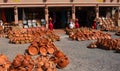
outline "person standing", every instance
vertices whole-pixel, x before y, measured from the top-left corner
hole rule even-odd
[[[93,29],[97,29],[96,21],[94,21],[93,25]]]
[[[75,28],[79,28],[80,27],[78,21],[78,19],[76,19],[75,22]]]
[[[69,28],[72,29],[75,27],[75,26],[72,19],[70,21]]]
[[[50,19],[49,22],[50,20],[49,25],[49,29],[52,30],[53,30],[53,26],[52,19],[51,17]]]

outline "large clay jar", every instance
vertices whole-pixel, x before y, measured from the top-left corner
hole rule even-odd
[[[62,68],[66,67],[69,63],[69,61],[67,57],[66,57],[62,59],[57,63],[57,66],[58,68]]]

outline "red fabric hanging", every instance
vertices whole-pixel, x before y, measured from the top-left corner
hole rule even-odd
[[[5,10],[3,8],[2,10],[2,14],[1,12],[2,16],[1,14],[2,20],[4,22],[6,22]]]
[[[52,30],[53,30],[53,25],[51,20],[49,24],[49,29]]]
[[[79,28],[79,23],[77,21],[75,24],[76,29],[77,28]]]
[[[77,28],[81,27],[80,26],[78,22],[78,19],[76,19],[75,23],[75,27]]]
[[[95,30],[97,27],[95,20],[93,24]]]

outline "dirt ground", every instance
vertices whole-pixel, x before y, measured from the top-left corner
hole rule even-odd
[[[120,71],[120,53],[116,53],[116,52],[112,50],[108,51],[109,50],[104,50],[96,48],[97,49],[91,49],[87,48],[87,47],[92,40],[84,41],[73,41],[69,38],[68,37],[65,33],[60,33],[59,35],[61,36],[61,40],[56,42],[54,42],[56,46],[60,49],[69,57],[70,63],[67,67],[62,69],[58,69],[58,71]],[[16,55],[16,54],[21,53],[19,54],[24,54],[25,50],[30,44],[9,44],[9,39],[5,38],[0,38],[0,53],[2,53],[6,55],[7,55],[11,62],[13,60]],[[116,36],[115,37],[114,33],[111,33],[111,32],[109,33],[112,34],[113,39],[114,38],[120,38]]]

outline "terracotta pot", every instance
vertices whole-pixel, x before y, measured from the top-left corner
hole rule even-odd
[[[58,68],[62,68],[66,67],[69,63],[69,61],[67,57],[66,57],[62,59],[57,63]]]
[[[35,61],[36,62],[43,60],[42,59],[40,56],[36,58]]]
[[[11,65],[11,63],[6,63],[4,66],[4,68],[8,69]]]
[[[6,62],[4,58],[0,58],[0,65],[4,65]]]
[[[58,50],[59,51],[57,51],[54,53],[55,57],[62,58],[60,57],[64,57],[64,56],[63,52],[62,52]]]
[[[37,47],[38,46],[37,41],[34,41],[30,44],[33,46]]]
[[[6,71],[6,69],[2,67],[0,67],[0,71]]]
[[[14,60],[13,62],[13,66],[16,67],[22,66],[21,65],[21,61]]]
[[[32,71],[34,67],[35,66],[30,64],[26,67],[28,67],[28,70],[26,71]]]
[[[0,58],[4,59],[5,61],[8,60],[7,56],[3,54],[0,54]]]
[[[53,71],[57,71],[57,69],[55,68],[53,68]]]
[[[40,47],[40,49],[39,49],[41,54],[45,56],[47,53],[47,51],[45,47]]]
[[[46,71],[53,71],[53,69],[49,67],[49,69],[48,67]]]
[[[55,50],[53,49],[55,48],[49,47],[48,46],[47,51],[49,54],[53,54]]]
[[[38,61],[37,63],[37,67],[40,67],[44,65],[44,62],[42,61]]]
[[[15,58],[15,60],[20,61],[22,61],[24,58],[24,56],[20,54],[17,54]]]
[[[49,60],[55,63],[58,63],[59,59],[56,57],[51,57]]]
[[[25,40],[23,40],[19,43],[21,44],[25,44]]]
[[[52,62],[53,61],[49,61],[50,67],[51,68],[56,68],[56,63]]]
[[[55,43],[49,42],[47,44],[47,48],[51,47],[52,48],[53,48],[55,52],[57,49],[55,45],[53,44]]]
[[[35,70],[37,71],[42,71],[44,70],[40,67]]]
[[[39,52],[38,48],[34,46],[29,46],[28,49],[29,54],[32,55],[37,55]]]
[[[97,43],[96,42],[92,42],[88,47],[89,48],[97,48]]]
[[[77,40],[80,41],[81,40],[80,37],[77,37]]]
[[[49,62],[45,62],[44,64],[45,68],[49,68],[50,66]]]
[[[24,59],[22,63],[22,67],[23,66],[25,67],[29,65],[29,61],[25,59]]]
[[[31,58],[31,56],[27,54],[26,54],[25,55],[24,59],[28,60],[29,62]]]
[[[16,40],[15,44],[19,44],[21,42],[17,41]]]
[[[26,68],[22,67],[20,67],[19,66],[18,71],[26,71]]]

